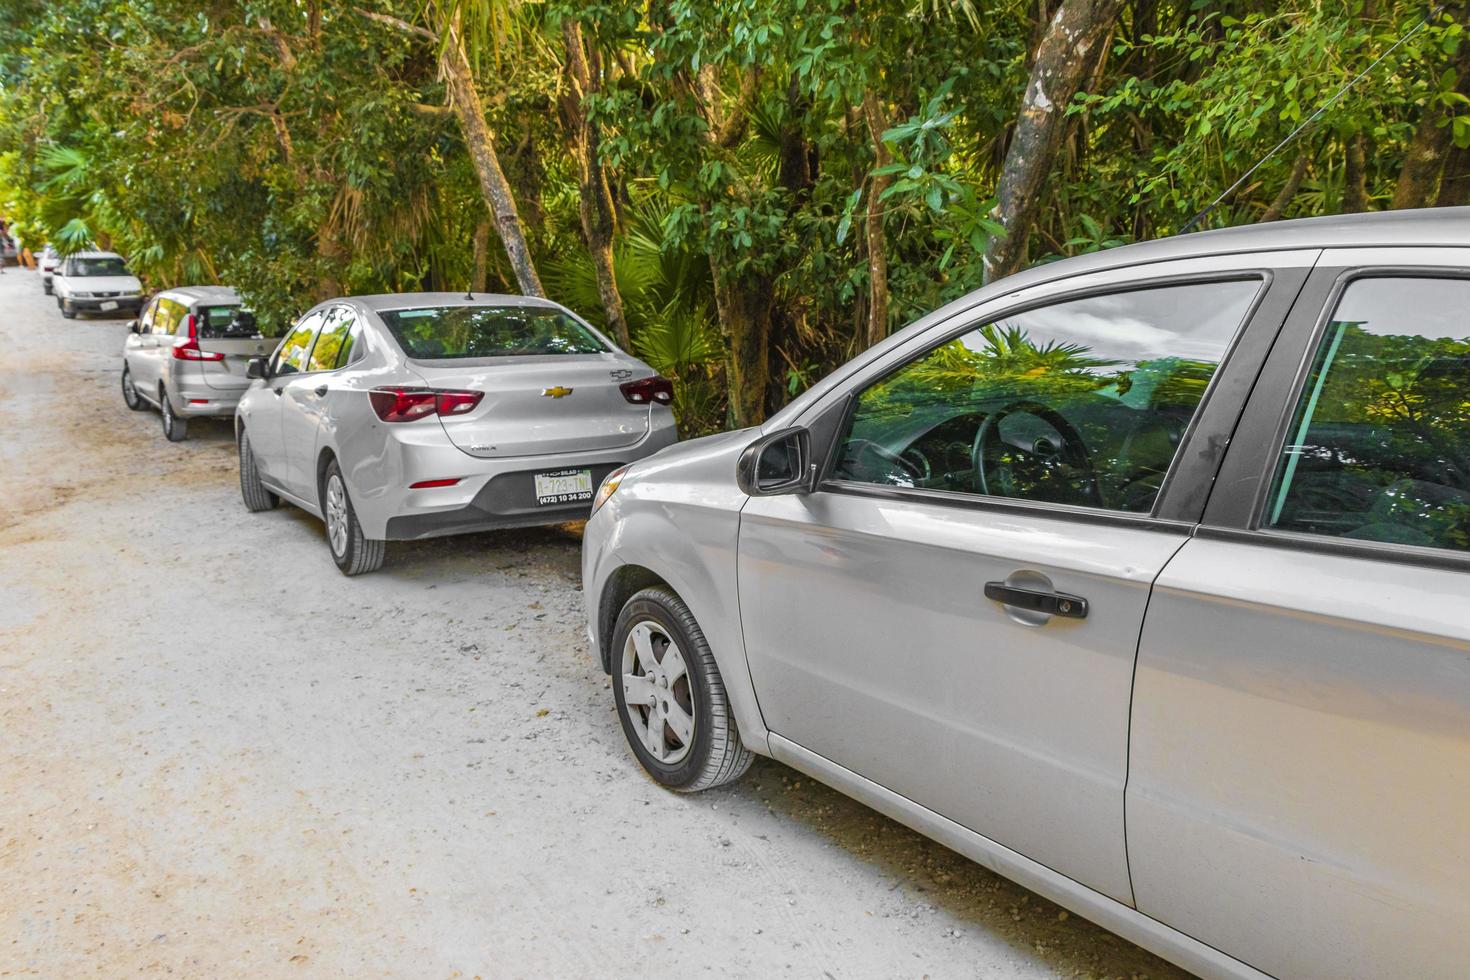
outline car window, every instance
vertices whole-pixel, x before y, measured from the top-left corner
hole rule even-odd
[[[276,352],[272,373],[276,376],[299,373],[305,369],[313,335],[323,318],[323,313],[317,312],[307,316],[289,333]]]
[[[131,274],[121,258],[113,256],[111,257],[73,258],[69,267],[68,275],[82,277],[123,276]]]
[[[1172,285],[1081,298],[1014,314],[976,327],[932,349],[865,389],[858,397],[832,474],[836,479],[1146,513],[1151,511],[1167,470],[1213,376],[1262,283],[1254,279]]]
[[[151,333],[155,335],[171,335],[175,334],[185,312],[181,305],[167,298],[159,300],[154,315]]]
[[[150,334],[158,304],[158,300],[156,299],[147,305],[139,319],[139,334]]]
[[[503,306],[447,306],[383,311],[378,314],[403,350],[413,359],[442,359],[529,355],[586,354],[606,352],[608,348],[592,332],[562,311],[543,307]]]
[[[254,313],[237,305],[205,305],[196,308],[199,337],[203,339],[238,338],[251,338],[258,335],[258,328]]]
[[[310,371],[332,370],[347,363],[345,358],[349,357],[356,320],[356,313],[347,307],[337,307],[332,310],[314,346],[310,360]]]
[[[1270,528],[1350,539],[1470,551],[1470,280],[1442,278],[1367,278],[1350,283],[1333,312],[1298,400],[1278,464],[1262,525]]]

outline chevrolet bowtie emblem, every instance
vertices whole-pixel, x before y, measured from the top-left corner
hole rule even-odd
[[[546,388],[542,390],[541,394],[546,397],[557,398],[562,398],[572,394],[573,388],[558,386],[554,387]]]

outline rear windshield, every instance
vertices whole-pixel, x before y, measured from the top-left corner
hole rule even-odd
[[[259,334],[255,316],[252,311],[244,310],[237,306],[221,306],[198,307],[199,337],[206,339],[235,338],[253,338]]]
[[[528,355],[589,354],[605,352],[608,347],[585,327],[562,311],[535,307],[452,306],[384,311],[379,314],[403,350],[413,359],[449,359]]]
[[[130,274],[123,260],[117,257],[104,257],[100,258],[76,258],[72,260],[72,276],[82,277],[122,276]]]

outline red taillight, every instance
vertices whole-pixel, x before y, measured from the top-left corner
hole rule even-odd
[[[223,361],[225,357],[223,353],[204,351],[199,348],[197,340],[192,337],[181,343],[176,343],[172,350],[172,355],[175,359],[193,361]]]
[[[197,322],[195,314],[188,314],[187,319],[187,336],[192,339],[197,339]]]
[[[653,377],[627,382],[620,385],[620,390],[628,402],[635,404],[646,404],[655,402],[664,405],[669,405],[673,397],[673,386],[669,380],[660,376]]]
[[[412,421],[435,414],[452,416],[465,414],[473,410],[483,398],[483,392],[421,388],[402,386],[385,386],[369,390],[370,401],[377,415],[382,421],[391,423]]]
[[[410,485],[410,489],[436,488],[454,486],[460,482],[460,478],[447,478],[445,479],[433,479],[416,482]]]

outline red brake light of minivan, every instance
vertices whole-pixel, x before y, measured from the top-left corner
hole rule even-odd
[[[647,404],[654,402],[664,405],[669,405],[673,397],[673,385],[668,379],[656,375],[651,377],[627,382],[620,385],[620,390],[628,402],[635,404]]]
[[[223,361],[226,356],[222,353],[201,350],[196,339],[191,337],[181,343],[176,343],[172,350],[172,355],[174,359],[193,361]]]
[[[474,409],[483,398],[484,392],[419,388],[401,386],[385,386],[372,389],[368,393],[375,412],[382,421],[392,423],[413,421],[436,414],[452,416],[465,414]]]

